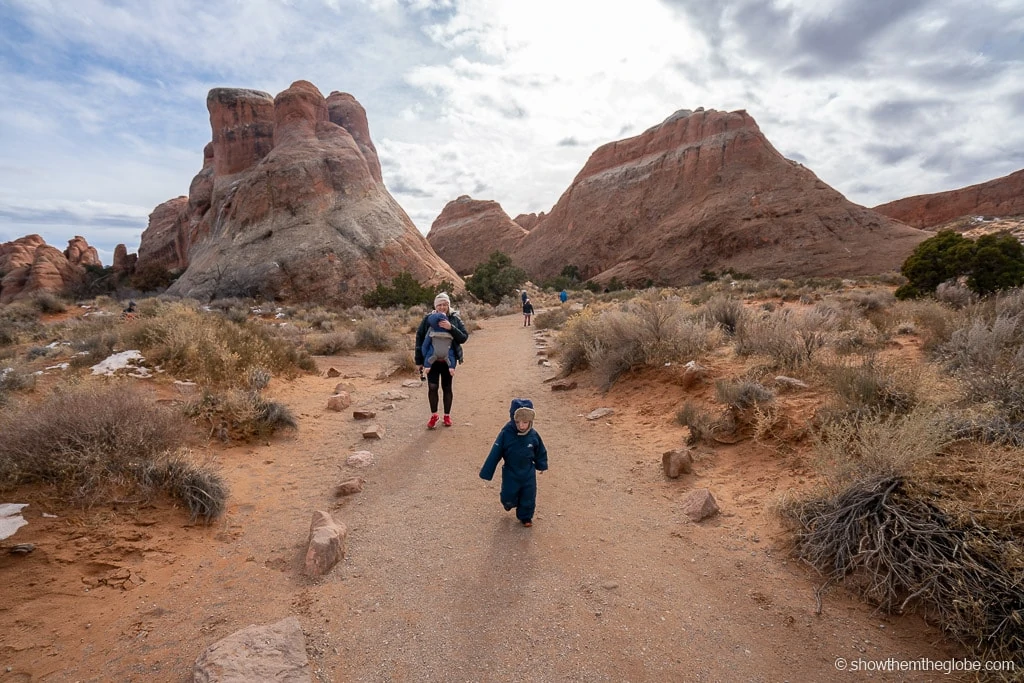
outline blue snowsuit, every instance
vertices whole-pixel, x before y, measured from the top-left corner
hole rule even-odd
[[[438,312],[434,312],[425,317],[430,328],[425,335],[421,349],[422,354],[424,359],[423,364],[428,366],[437,361],[442,360],[446,360],[450,369],[454,369],[456,365],[455,343],[451,342],[448,345],[447,359],[435,358],[431,359],[434,355],[434,347],[433,338],[435,334],[445,335],[450,338],[454,338],[451,334],[439,326],[440,321],[449,319],[445,314]]]
[[[499,461],[503,460],[500,500],[507,511],[516,506],[518,519],[523,522],[532,520],[535,511],[537,490],[536,471],[548,470],[547,451],[539,434],[532,428],[524,435],[519,434],[513,418],[501,429],[479,474],[482,479],[492,480]],[[532,400],[516,398],[511,402],[510,418],[514,416],[516,410],[522,407],[533,408]]]

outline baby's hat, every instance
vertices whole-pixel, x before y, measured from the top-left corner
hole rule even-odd
[[[514,398],[511,403],[510,410],[510,416],[512,420],[527,421],[531,423],[535,420],[536,413],[531,400],[523,398]]]

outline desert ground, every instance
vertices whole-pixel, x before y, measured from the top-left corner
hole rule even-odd
[[[837,586],[824,591],[820,615],[814,594],[822,579],[790,556],[773,505],[813,484],[815,475],[804,459],[748,442],[697,451],[694,473],[672,480],[662,473],[661,453],[681,446],[684,429],[673,417],[684,392],[714,391],[680,387],[668,373],[635,373],[604,393],[583,375],[575,391],[553,392],[548,382],[558,368],[541,363],[550,337],[513,315],[477,321],[455,379],[454,427],[426,431],[427,392],[411,374],[383,376],[386,352],[316,358],[320,373],[293,380],[274,379],[265,393],[291,409],[300,426],[264,442],[204,445],[232,488],[226,514],[209,526],[189,522],[186,512],[166,501],[80,510],[61,506],[46,490],[20,488],[9,502],[29,503],[26,527],[0,545],[0,682],[191,681],[194,659],[209,645],[246,626],[299,617],[315,681],[683,681],[960,680],[957,675],[837,672],[837,661],[964,657],[963,653],[918,614],[886,617]],[[514,397],[531,397],[537,409],[536,427],[547,445],[551,469],[540,477],[535,526],[524,529],[498,503],[498,481],[484,482],[477,474]],[[326,509],[348,528],[346,556],[327,576],[311,580],[302,571],[311,514]],[[694,524],[679,509],[681,497],[698,486],[711,490],[721,514]],[[365,440],[351,409],[375,410],[383,439]],[[349,390],[354,404],[343,413],[327,410],[327,400],[339,383]],[[339,499],[334,486],[355,475],[366,479],[363,492]],[[180,400],[168,381],[142,378],[164,402]],[[362,449],[373,453],[373,465],[358,469],[346,465],[347,456]],[[36,545],[26,556],[6,552],[16,542]],[[814,405],[819,397],[796,393],[789,402]],[[585,417],[602,406],[615,413],[595,421]],[[709,366],[729,362],[712,354]]]

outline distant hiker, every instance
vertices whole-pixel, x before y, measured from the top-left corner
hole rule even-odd
[[[450,415],[453,398],[452,383],[454,368],[449,366],[448,355],[436,358],[428,364],[424,354],[424,347],[431,325],[429,319],[435,312],[444,314],[445,319],[436,319],[437,327],[451,335],[450,349],[458,363],[463,362],[462,344],[467,341],[469,334],[463,322],[452,309],[449,295],[441,291],[434,299],[434,312],[425,315],[417,329],[414,352],[417,369],[421,374],[426,366],[427,372],[428,400],[431,412],[431,416],[427,424],[428,429],[435,429],[438,423],[439,386],[443,393],[443,425],[450,428],[453,424]],[[435,348],[440,339],[434,337]]]
[[[563,304],[567,302],[568,296],[567,292],[564,288],[559,294],[559,298],[561,302]]]
[[[531,318],[534,312],[534,308],[529,298],[523,300],[522,309],[524,317],[524,326],[531,326]]]
[[[449,374],[454,375],[456,366],[456,359],[452,334],[440,326],[440,321],[448,321],[448,315],[437,311],[427,315],[427,321],[429,326],[422,347],[422,351],[424,358],[423,365],[429,367],[437,360],[446,360],[449,368]]]
[[[130,300],[128,306],[123,309],[121,315],[121,320],[132,320],[137,317],[136,304],[135,300]]]
[[[547,451],[539,434],[533,427],[536,414],[531,399],[516,398],[511,401],[509,422],[502,427],[478,475],[483,479],[491,481],[500,461],[504,460],[499,500],[506,511],[516,508],[516,516],[524,527],[531,527],[536,505],[537,484],[536,473],[546,471],[548,467]]]

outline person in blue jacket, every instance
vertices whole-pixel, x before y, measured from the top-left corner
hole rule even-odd
[[[531,399],[514,398],[510,407],[510,421],[502,427],[479,474],[480,478],[491,481],[499,462],[503,460],[500,500],[506,511],[516,508],[517,517],[523,526],[531,527],[536,505],[537,482],[536,473],[548,470],[547,452],[539,433],[532,427],[536,415]]]

